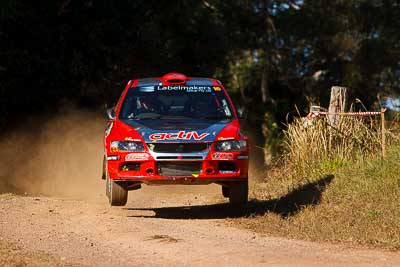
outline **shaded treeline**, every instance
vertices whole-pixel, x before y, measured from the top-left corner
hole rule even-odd
[[[180,1],[173,4],[169,1],[49,1],[31,2],[6,0],[2,2],[0,9],[1,19],[0,45],[1,97],[1,108],[13,113],[20,109],[39,110],[54,106],[62,98],[74,98],[85,105],[99,104],[118,95],[128,79],[136,77],[159,75],[171,71],[180,71],[194,75],[213,75],[217,66],[224,66],[224,59],[230,43],[227,38],[223,26],[216,22],[218,14],[213,13],[199,1]]]
[[[215,0],[158,1],[152,0],[80,0],[54,0],[40,1],[0,0],[0,117],[2,122],[27,113],[51,110],[63,99],[70,99],[84,106],[95,107],[114,101],[129,78],[160,75],[174,70],[195,76],[213,76],[221,79],[234,94],[237,102],[247,106],[256,119],[250,123],[262,125],[266,111],[271,121],[282,121],[288,112],[293,112],[295,102],[304,111],[309,101],[326,105],[330,86],[335,85],[348,86],[367,106],[375,104],[378,93],[399,92],[400,80],[400,2],[393,0],[309,0],[233,0],[229,1]]]

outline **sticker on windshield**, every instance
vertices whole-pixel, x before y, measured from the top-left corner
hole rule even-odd
[[[199,86],[195,85],[187,86],[177,85],[173,85],[175,86],[157,86],[157,91],[184,91],[190,93],[211,93],[212,91],[212,87],[210,86]]]
[[[154,86],[142,86],[144,87],[139,87],[139,92],[154,92]]]

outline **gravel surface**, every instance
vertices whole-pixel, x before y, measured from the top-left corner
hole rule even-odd
[[[86,199],[0,195],[0,265],[17,266],[65,266],[74,265],[97,266],[243,266],[400,266],[400,254],[395,252],[344,247],[344,246],[290,240],[265,236],[230,226],[226,223],[226,219],[239,215],[219,195],[221,189],[217,186],[163,186],[161,187],[145,187],[138,191],[130,192],[128,205],[124,207],[109,207],[105,195],[99,195]]]

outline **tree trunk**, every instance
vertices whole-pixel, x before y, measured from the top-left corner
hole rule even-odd
[[[268,80],[268,68],[267,64],[269,63],[265,63],[265,66],[262,74],[261,81],[261,88],[260,86],[262,98],[262,103],[267,103],[269,99],[269,95]]]

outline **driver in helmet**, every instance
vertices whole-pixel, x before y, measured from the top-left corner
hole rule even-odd
[[[139,98],[137,98],[137,110],[141,113],[154,113],[161,114],[163,110],[163,105],[161,101],[150,96],[143,96]]]

